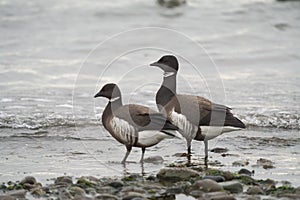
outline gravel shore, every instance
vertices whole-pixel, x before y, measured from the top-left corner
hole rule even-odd
[[[76,177],[64,176],[55,178],[52,184],[44,185],[38,182],[35,177],[27,176],[22,181],[2,183],[0,193],[0,200],[27,199],[53,199],[98,200],[102,199],[105,200],[112,199],[116,200],[121,199],[127,200],[134,199],[181,199],[222,200],[226,200],[243,199],[247,200],[274,199],[300,199],[300,187],[294,187],[287,182],[278,183],[271,179],[261,180],[256,180],[251,177],[251,172],[246,169],[241,169],[238,173],[234,173],[227,171],[221,171],[213,168],[205,169],[198,165],[190,166],[173,164],[161,169],[157,174],[143,176],[140,174],[131,174],[121,177],[106,177],[98,178],[90,176],[84,177]]]

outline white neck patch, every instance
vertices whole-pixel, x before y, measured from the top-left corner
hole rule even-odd
[[[164,72],[164,77],[169,77],[174,75],[176,73],[174,72]]]
[[[119,99],[120,99],[120,97],[116,97],[111,99],[110,98],[110,102],[113,102]]]

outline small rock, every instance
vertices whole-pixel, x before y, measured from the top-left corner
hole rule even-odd
[[[96,189],[97,193],[104,194],[102,193],[107,194],[111,194],[115,192],[116,190],[116,189],[110,186],[105,186],[101,187],[97,187]]]
[[[245,161],[234,161],[232,164],[232,166],[237,166],[237,167],[241,166],[245,166],[249,165],[249,161],[247,160]]]
[[[247,175],[242,175],[237,178],[244,184],[247,185],[257,185],[257,181],[251,177]]]
[[[295,192],[296,194],[300,194],[300,186],[296,188],[295,187]]]
[[[37,182],[35,178],[36,177],[30,176],[28,176],[24,178],[21,182],[21,184],[27,184],[25,183],[32,185],[36,184]]]
[[[160,156],[153,156],[149,157],[145,159],[144,160],[145,163],[147,163],[160,164],[164,162],[164,159]]]
[[[93,198],[84,196],[75,196],[73,200],[95,200]]]
[[[212,200],[237,200],[234,197],[229,195],[225,192],[210,192],[203,195],[204,200],[205,199]]]
[[[267,159],[261,158],[258,160],[257,159],[257,164],[258,166],[262,166],[264,169],[268,169],[275,168],[273,165],[273,162]]]
[[[57,177],[55,181],[55,184],[64,184],[69,185],[73,184],[72,177],[68,176],[60,176],[62,177]]]
[[[126,182],[129,181],[138,181],[138,180],[142,181],[143,179],[143,178],[140,174],[136,173],[133,173],[128,176],[124,176],[122,179],[122,181]]]
[[[162,6],[168,8],[174,8],[180,6],[184,4],[186,4],[186,0],[157,0],[157,3]]]
[[[186,168],[162,168],[157,175],[157,178],[161,181],[179,181],[190,180],[191,178],[200,177],[200,173],[194,170]]]
[[[60,194],[60,196],[59,194],[60,199],[72,199],[73,197],[70,193],[70,192],[65,189],[63,189]]]
[[[33,189],[31,192],[32,195],[40,197],[41,196],[45,195],[46,193],[42,188],[38,187],[38,188]]]
[[[228,149],[226,148],[222,148],[219,147],[215,148],[209,151],[216,153],[223,153],[228,152]]]
[[[116,196],[109,194],[99,194],[101,195],[97,195],[95,198],[95,200],[116,200],[120,199]]]
[[[221,175],[225,178],[225,181],[230,181],[234,179],[234,177],[232,173],[228,171],[223,171],[225,172]]]
[[[149,175],[146,179],[149,181],[155,181],[156,179],[156,177],[152,175]]]
[[[142,194],[146,193],[147,192],[143,189],[135,186],[128,186],[124,187],[121,191],[122,193],[126,193],[126,194],[130,192],[134,192]]]
[[[123,187],[124,183],[123,185],[123,182],[119,181],[112,181],[114,182],[110,182],[108,185],[114,188],[119,188]]]
[[[16,197],[14,197],[7,195],[0,195],[0,200],[16,200]]]
[[[293,199],[298,200],[300,199],[300,195],[298,194],[290,193],[286,193],[284,194],[278,195],[278,197],[283,198]]]
[[[222,176],[204,176],[203,179],[209,179],[213,180],[217,182],[224,182],[225,180],[226,179]]]
[[[180,182],[175,183],[175,185],[174,186],[182,189],[183,193],[187,193],[188,192],[190,187],[191,187],[192,184],[190,182],[186,181],[184,181]]]
[[[20,190],[19,190],[8,192],[8,195],[14,197],[16,197],[18,199],[25,199],[25,196],[27,191],[23,189],[22,189]]]
[[[91,188],[87,188],[85,189],[86,193],[90,195],[95,196],[97,193],[95,188],[89,187]]]
[[[36,187],[35,184],[24,183],[23,186],[23,188],[27,190],[31,190]]]
[[[204,194],[204,192],[200,190],[194,190],[190,192],[189,191],[189,195],[194,197],[197,198],[202,197]]]
[[[247,200],[261,200],[260,196],[249,196],[248,195]],[[266,198],[266,200],[267,200],[267,199]]]
[[[243,192],[243,185],[237,181],[230,181],[221,183],[220,184],[224,189],[225,190],[229,191],[231,193],[239,193]]]
[[[181,189],[183,188],[177,187],[169,187],[166,189],[166,193],[173,194],[180,194],[185,192]]]
[[[219,191],[223,189],[218,183],[214,181],[209,179],[204,179],[206,180],[199,180],[194,183],[190,188],[190,191],[196,190],[200,190],[204,192],[214,192]]]
[[[77,186],[73,186],[69,188],[70,193],[74,196],[76,195],[79,196],[84,196],[85,194],[85,190],[84,190],[81,188]]]
[[[98,184],[93,180],[89,179],[89,177],[82,177],[77,180],[77,185],[78,185],[83,188],[86,188],[95,186]]]
[[[161,193],[163,194],[156,194],[156,195],[151,197],[151,199],[162,200],[175,200],[176,198],[175,194]]]
[[[263,190],[258,186],[254,186],[249,188],[248,189],[246,193],[250,195],[260,195],[264,194]]]
[[[141,199],[146,199],[146,198],[143,194],[136,192],[128,192],[127,195],[126,195],[121,199],[126,200]]]
[[[187,157],[187,153],[176,153],[172,156],[177,157]]]
[[[238,174],[241,174],[251,176],[253,175],[253,172],[252,172],[247,169],[243,168],[239,170]]]

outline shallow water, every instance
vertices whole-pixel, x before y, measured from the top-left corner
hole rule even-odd
[[[248,128],[243,131],[226,134],[210,142],[209,148],[226,147],[233,156],[222,157],[218,154],[210,153],[210,161],[219,160],[223,166],[214,166],[236,171],[240,168],[232,167],[232,162],[249,160],[249,169],[254,169],[256,178],[269,177],[278,180],[287,180],[300,186],[299,141],[300,59],[298,54],[300,38],[299,13],[300,2],[288,2],[282,3],[267,0],[227,1],[188,1],[187,5],[171,10],[159,7],[154,1],[117,1],[106,3],[95,1],[84,2],[78,1],[67,2],[55,1],[28,1],[24,2],[0,0],[0,103],[0,136],[1,140],[0,181],[19,179],[27,174],[32,174],[44,181],[48,178],[65,174],[77,176],[82,175],[107,176],[135,172],[155,173],[163,166],[171,162],[185,160],[172,156],[176,153],[185,151],[184,141],[176,140],[164,141],[146,152],[146,156],[163,154],[164,164],[145,164],[143,170],[138,162],[141,151],[135,148],[129,160],[134,162],[127,165],[125,170],[119,163],[124,153],[124,147],[113,140],[100,124],[99,120],[102,111],[107,102],[105,99],[93,100],[93,95],[106,82],[118,82],[123,93],[125,103],[140,103],[156,109],[154,97],[161,82],[162,72],[147,65],[167,53],[173,53],[179,56],[181,65],[178,77],[178,91],[181,93],[202,95],[219,103],[223,103],[233,108],[233,112],[247,124]],[[265,170],[253,166],[259,158],[267,158],[274,161],[274,169]],[[203,157],[203,144],[195,142],[193,146],[195,160]],[[135,29],[145,27],[161,27],[165,29],[155,28]]]

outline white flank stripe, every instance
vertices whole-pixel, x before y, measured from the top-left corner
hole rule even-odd
[[[205,137],[205,140],[209,140],[214,138],[226,132],[237,131],[242,129],[240,128],[229,126],[200,126],[201,130],[201,135],[202,133]]]
[[[124,143],[131,144],[133,145],[135,140],[135,128],[126,121],[122,119],[115,117],[111,120],[111,122],[112,128],[114,132]]]
[[[178,113],[173,110],[171,113],[171,119],[175,126],[176,125],[178,127],[180,132],[184,138],[189,139],[194,139],[197,133],[198,127],[194,125],[190,122],[187,119],[184,115]]]
[[[173,138],[172,136],[162,133],[158,131],[154,131],[146,130],[148,131],[143,131],[139,132],[139,136],[138,143],[139,143],[146,146],[150,146],[154,145],[158,143],[162,140],[168,138]]]

